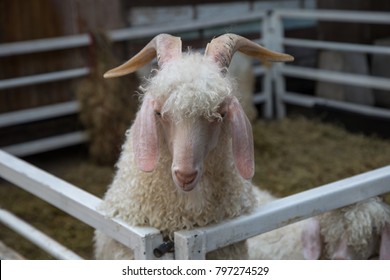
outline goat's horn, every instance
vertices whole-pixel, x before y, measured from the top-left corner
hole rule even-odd
[[[234,34],[225,34],[213,39],[206,47],[205,55],[212,57],[217,64],[223,69],[228,67],[235,52],[239,51],[245,54],[256,58],[264,62],[285,62],[294,60],[293,56],[287,54],[275,52],[267,49],[259,45],[248,39],[238,35]]]
[[[175,59],[181,56],[182,48],[181,39],[177,37],[167,34],[160,34],[155,37],[137,54],[129,60],[123,64],[115,68],[110,70],[104,74],[104,77],[107,78],[117,77],[132,73],[143,66],[149,62],[157,56],[157,61],[160,68],[167,62],[171,60]]]

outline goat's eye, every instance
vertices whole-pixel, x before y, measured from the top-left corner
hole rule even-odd
[[[213,117],[211,121],[217,123],[222,122],[225,118],[226,114],[224,111],[223,113],[219,113],[219,116],[215,116],[214,119]]]
[[[226,111],[222,111],[221,113],[220,111],[220,120],[224,120],[227,114],[227,112]]]
[[[159,117],[161,117],[161,115],[162,115],[160,111],[155,111],[155,115]]]

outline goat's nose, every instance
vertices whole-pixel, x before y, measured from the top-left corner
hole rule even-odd
[[[194,181],[198,174],[198,172],[196,171],[190,173],[179,171],[181,170],[176,170],[175,173],[175,175],[178,180],[181,184],[186,185],[190,184]]]

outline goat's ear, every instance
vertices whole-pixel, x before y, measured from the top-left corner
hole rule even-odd
[[[159,151],[158,138],[155,115],[154,108],[154,102],[153,98],[149,97],[145,97],[143,101],[142,105],[137,115],[132,128],[133,147],[136,163],[139,169],[145,172],[150,172],[154,169],[159,157]]]
[[[322,243],[320,231],[320,224],[317,218],[311,218],[307,220],[306,219],[303,229],[301,238],[303,254],[305,259],[312,260],[320,259],[322,247]]]
[[[229,121],[231,125],[232,137],[233,153],[235,164],[241,176],[246,179],[251,179],[254,174],[254,152],[253,143],[252,128],[250,123],[244,111],[236,97],[233,97],[230,101],[228,108],[227,116]]]
[[[388,223],[387,222],[382,230],[381,237],[381,242],[379,255],[379,259],[384,260],[390,260],[390,224]]]

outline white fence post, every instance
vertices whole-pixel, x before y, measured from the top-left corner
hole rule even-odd
[[[265,47],[278,52],[283,52],[283,44],[282,46],[283,38],[283,24],[280,16],[276,11],[271,10],[266,13],[263,23],[263,31],[264,41]],[[278,118],[282,118],[286,115],[285,106],[283,100],[283,96],[285,93],[285,81],[281,71],[283,67],[283,63],[276,63],[271,66],[271,70],[267,72],[265,80],[267,80],[267,75],[270,75],[275,89],[276,114]]]
[[[193,231],[181,231],[175,232],[174,238],[175,242],[175,259],[180,260],[205,260],[207,251],[206,244],[206,237],[200,229],[199,231],[195,230],[197,234],[193,235]]]

